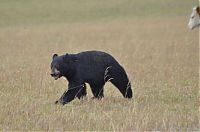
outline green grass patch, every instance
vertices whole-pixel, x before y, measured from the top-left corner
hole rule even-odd
[[[178,16],[189,15],[191,10],[194,5],[197,5],[197,2],[193,1],[183,0],[179,1],[169,0],[166,1],[162,0],[152,0],[148,1],[142,0],[125,0],[121,1],[117,0],[105,0],[101,1],[97,0],[85,0],[87,1],[77,0],[45,0],[39,1],[41,0],[0,0],[0,26],[13,25],[41,24],[52,23],[68,23],[79,22],[108,21],[118,19],[130,19],[135,18],[165,16],[163,17],[170,16]]]

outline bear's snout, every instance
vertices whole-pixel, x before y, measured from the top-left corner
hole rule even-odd
[[[55,75],[57,74],[51,74],[51,76],[56,80],[61,77],[60,76],[59,74]]]
[[[55,68],[52,68],[50,76],[51,74],[52,78],[53,76],[56,81],[59,77],[60,79],[60,71]]]
[[[57,75],[53,73],[49,74],[53,77],[55,77]]]

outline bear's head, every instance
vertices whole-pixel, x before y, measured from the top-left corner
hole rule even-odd
[[[54,54],[52,58],[51,67],[51,76],[54,77],[55,81],[56,80],[61,77],[61,70],[60,65],[62,62],[62,58],[60,57],[56,54]]]
[[[55,81],[56,80],[61,77],[63,76],[68,77],[72,75],[74,71],[73,68],[74,70],[74,63],[76,59],[76,57],[72,57],[74,56],[68,54],[67,52],[65,55],[58,56],[58,54],[54,54],[52,58],[51,67],[51,76],[54,77]]]

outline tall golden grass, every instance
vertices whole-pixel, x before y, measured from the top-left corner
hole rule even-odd
[[[191,31],[187,29],[187,18],[182,17],[162,18],[157,17],[156,19],[145,18],[122,21],[111,21],[107,23],[98,22],[94,23],[59,24],[24,26],[9,26],[0,28],[0,63],[1,61],[0,70],[0,130],[46,130],[99,130],[126,131],[133,130],[137,131],[150,130],[159,130],[163,131],[168,130],[199,130],[198,113],[199,115],[198,70],[199,67],[198,58],[199,51],[198,46],[198,30]],[[107,83],[105,87],[105,97],[102,101],[95,100],[91,100],[92,95],[89,86],[87,88],[88,94],[86,99],[82,101],[77,99],[70,103],[64,106],[56,105],[54,103],[62,94],[67,88],[67,80],[61,79],[54,81],[50,76],[50,63],[53,54],[77,53],[86,50],[98,50],[105,51],[113,55],[124,67],[129,75],[134,93],[134,98],[131,100],[124,99],[118,90],[112,85]]]

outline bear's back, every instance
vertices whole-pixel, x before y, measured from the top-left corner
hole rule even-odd
[[[99,65],[107,67],[108,66],[112,65],[116,65],[120,64],[109,54],[101,51],[84,51],[86,52],[81,52],[77,54],[77,57],[79,61],[83,64],[86,63],[84,64],[93,65]]]
[[[77,61],[77,68],[78,72],[81,77],[82,78],[88,82],[90,82],[90,80],[94,81],[102,81],[104,77],[105,72],[108,67],[116,67],[120,66],[118,62],[110,55],[107,53],[99,51],[84,51],[86,52],[81,52],[77,54],[76,53]]]

